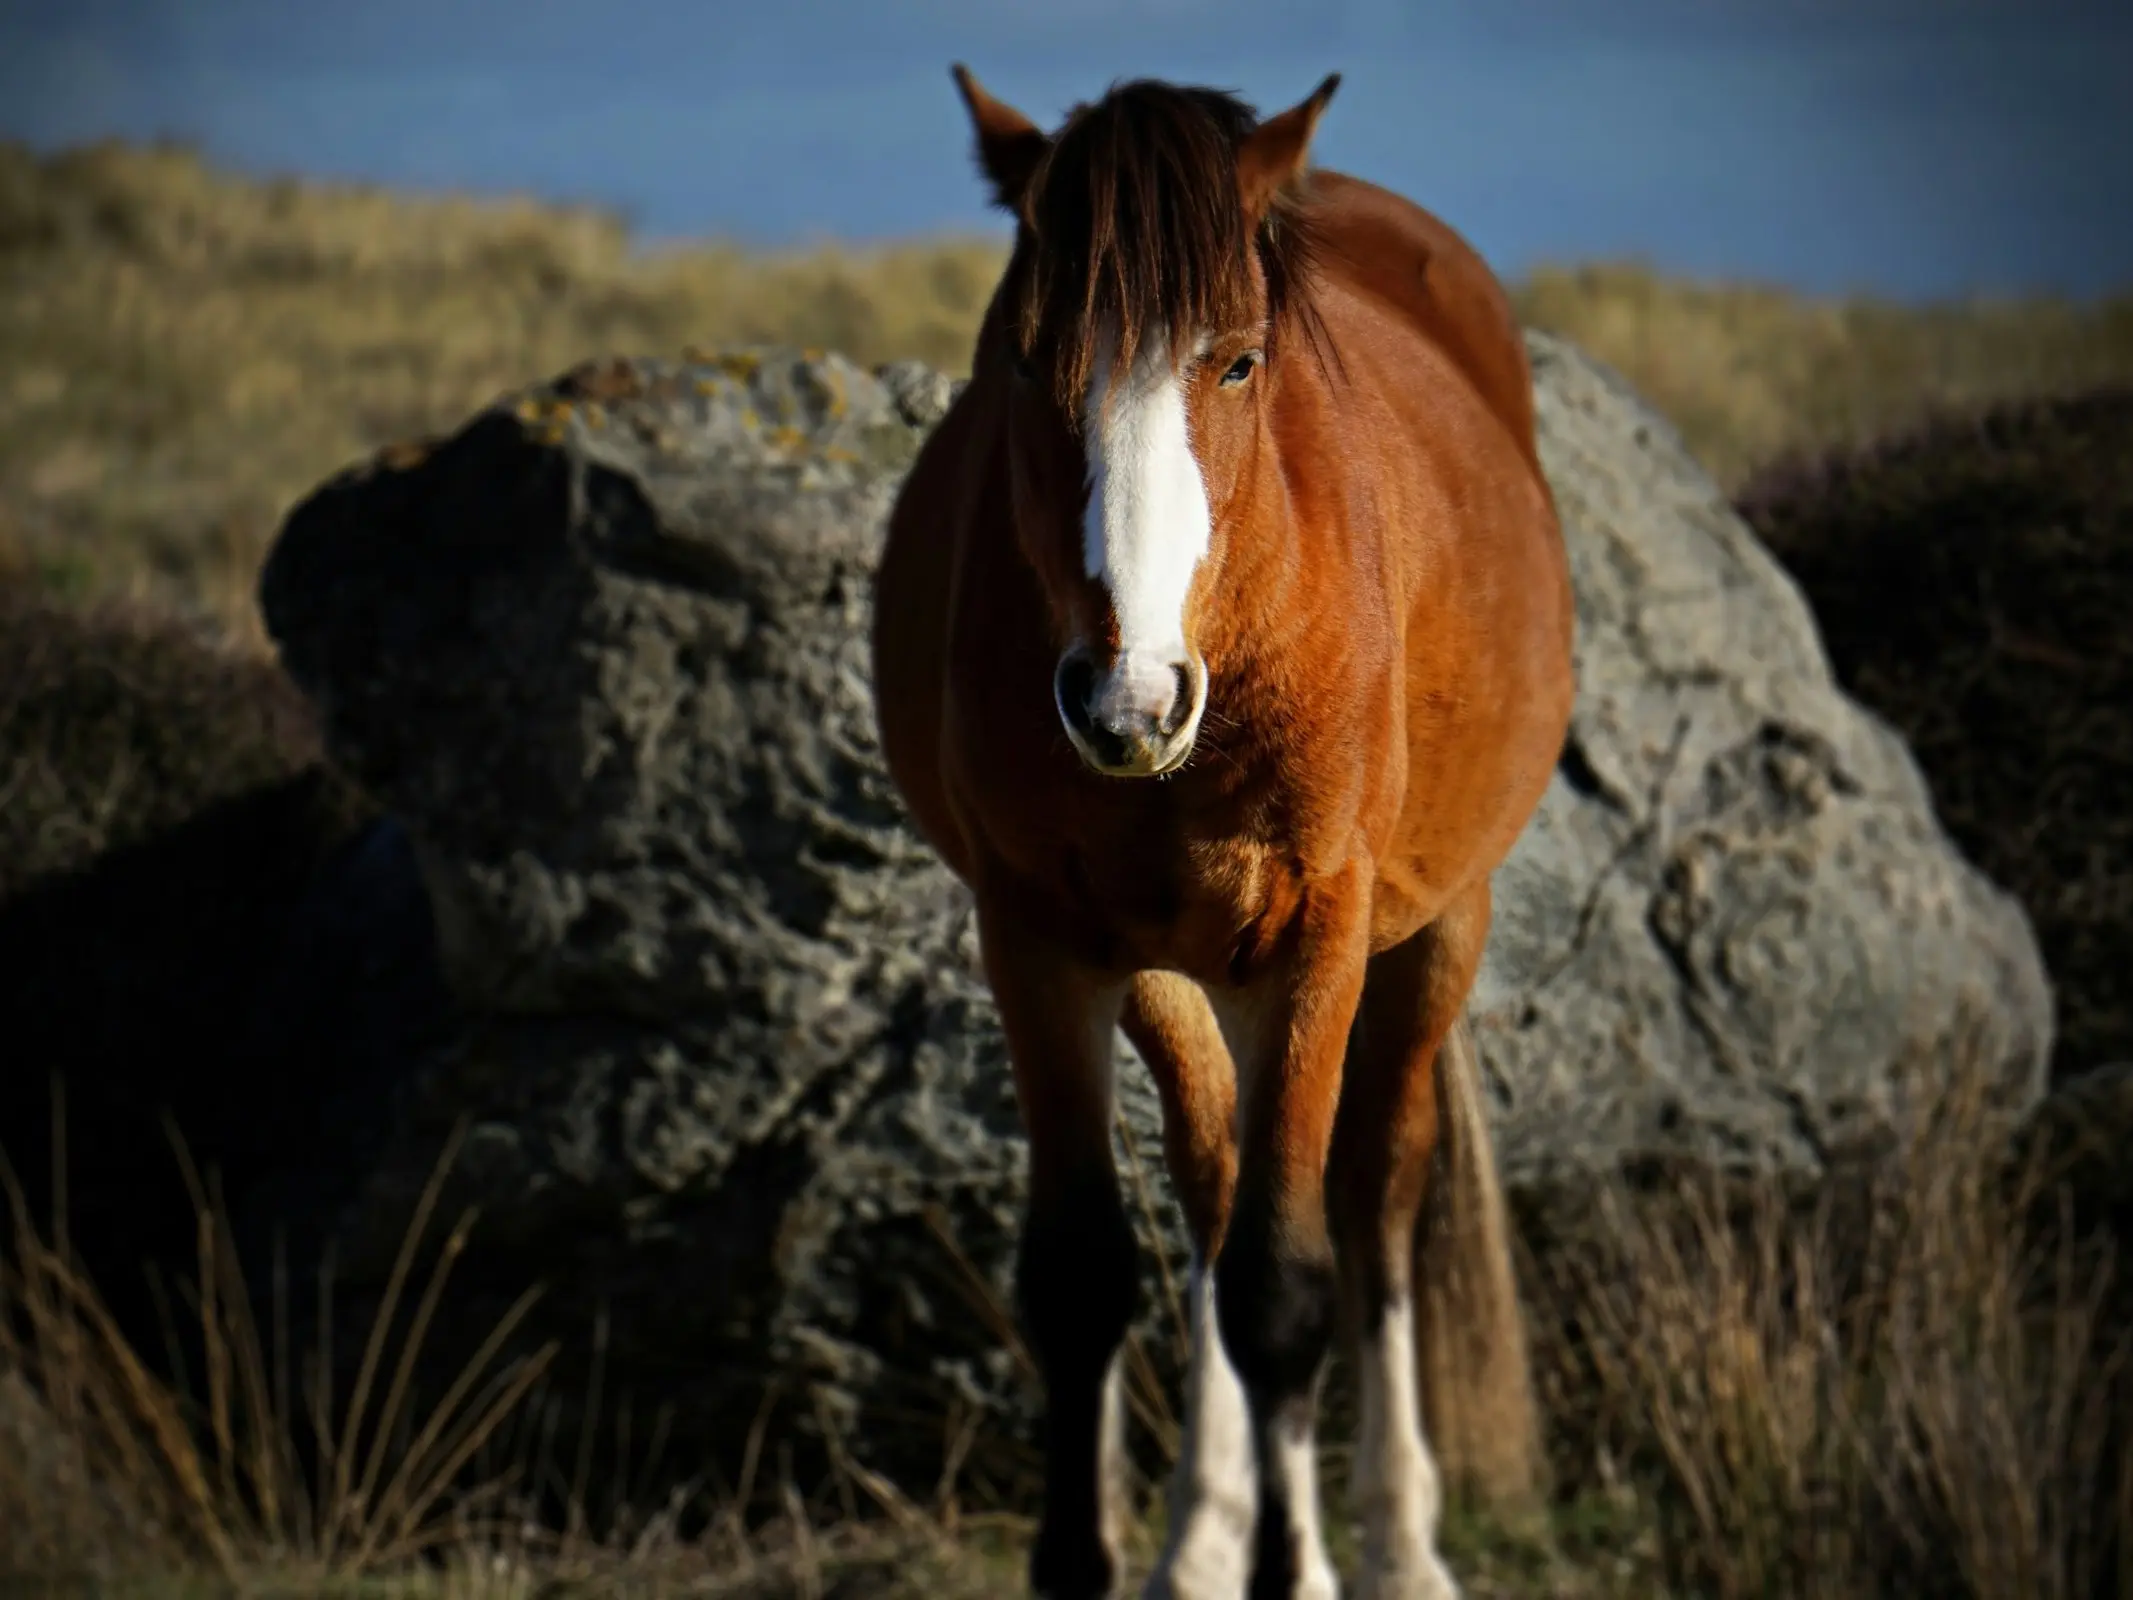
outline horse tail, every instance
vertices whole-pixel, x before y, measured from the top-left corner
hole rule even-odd
[[[1427,1438],[1449,1497],[1470,1499],[1500,1513],[1520,1515],[1537,1509],[1545,1492],[1547,1472],[1525,1325],[1511,1250],[1510,1224],[1495,1160],[1477,1053],[1464,1016],[1439,1049],[1434,1077],[1438,1119],[1437,1145],[1416,1241],[1418,1379]]]

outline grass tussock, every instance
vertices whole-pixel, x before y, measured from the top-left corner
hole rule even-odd
[[[49,1141],[20,1133],[50,1126],[50,1080],[66,1081],[76,1135],[72,1245],[100,1273],[121,1320],[137,1328],[146,1307],[136,1261],[187,1257],[193,1232],[184,1208],[142,1203],[137,1175],[167,1171],[168,1143],[156,1117],[166,1109],[240,1194],[361,1070],[367,1039],[434,1014],[430,981],[404,914],[344,909],[347,936],[315,912],[323,893],[346,894],[350,859],[376,809],[323,760],[310,708],[275,665],[141,605],[107,603],[75,608],[0,579],[0,1018],[0,1131],[36,1204],[51,1195]]]
[[[1808,1195],[1689,1173],[1640,1192],[1610,1191],[1533,1266],[1559,1439],[1589,1480],[1632,1484],[1656,1517],[1669,1582],[1679,1594],[1842,1597],[1888,1595],[2071,1597],[2129,1592],[2133,1555],[2118,1538],[2133,1512],[2133,1436],[2127,1404],[2128,1297],[2109,1229],[2078,1226],[2063,1170],[2040,1142],[2010,1140],[1974,1079],[1962,1076],[1912,1148],[1849,1166]]]
[[[46,1578],[122,1580],[173,1568],[230,1584],[265,1570],[326,1583],[404,1566],[428,1550],[465,1545],[496,1497],[463,1491],[462,1474],[524,1400],[554,1351],[497,1360],[532,1301],[530,1293],[497,1324],[458,1378],[417,1413],[410,1404],[414,1360],[441,1303],[474,1218],[460,1216],[434,1250],[431,1268],[397,1329],[451,1149],[421,1199],[346,1399],[329,1392],[330,1351],[315,1351],[298,1367],[286,1346],[288,1284],[275,1273],[271,1330],[263,1339],[213,1180],[204,1183],[179,1148],[198,1219],[198,1274],[186,1291],[190,1325],[168,1324],[165,1360],[155,1363],[134,1348],[68,1249],[62,1202],[51,1241],[37,1235],[20,1185],[5,1175],[14,1246],[0,1276],[0,1370],[13,1391],[18,1426],[38,1447],[0,1467],[0,1507],[15,1535],[4,1558]]]
[[[184,149],[99,145],[39,158],[18,145],[0,147],[0,560],[68,593],[151,593],[198,608],[257,642],[251,586],[281,512],[324,476],[387,443],[446,430],[499,392],[598,354],[761,340],[837,349],[865,363],[910,356],[959,372],[1004,256],[999,241],[979,237],[765,255],[718,244],[641,252],[612,215],[516,200],[425,199],[351,186],[244,180],[211,170]],[[1767,288],[1678,282],[1640,265],[1540,271],[1513,289],[1522,314],[1617,366],[1679,424],[1692,449],[1730,486],[1781,454],[1868,438],[1931,405],[2073,389],[2133,376],[2133,295],[2094,305],[2030,302],[1911,309],[1863,300],[1819,303]]]
[[[46,1236],[11,1170],[0,1168],[11,1225],[0,1277],[0,1589],[107,1596],[344,1596],[391,1600],[474,1597],[694,1595],[726,1600],[865,1595],[877,1600],[980,1600],[1012,1586],[1026,1535],[1020,1518],[924,1512],[847,1460],[825,1493],[804,1497],[791,1482],[757,1484],[778,1455],[775,1441],[750,1438],[733,1489],[713,1501],[685,1488],[646,1508],[625,1498],[632,1453],[626,1424],[614,1442],[614,1481],[596,1485],[591,1423],[574,1446],[559,1440],[541,1385],[557,1346],[518,1349],[513,1337],[536,1296],[521,1296],[439,1394],[418,1390],[423,1343],[449,1306],[449,1284],[477,1220],[468,1211],[433,1239],[440,1195],[458,1140],[448,1143],[415,1210],[350,1383],[333,1388],[331,1273],[318,1282],[320,1342],[298,1355],[290,1349],[290,1285],[274,1271],[263,1333],[212,1175],[203,1179],[174,1138],[198,1220],[197,1275],[177,1290],[159,1357],[135,1348],[68,1246],[63,1198]]]

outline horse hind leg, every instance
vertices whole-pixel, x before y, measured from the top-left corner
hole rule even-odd
[[[980,904],[979,930],[986,971],[1003,1024],[1030,1156],[1028,1209],[1018,1253],[1016,1283],[1021,1324],[1045,1390],[1043,1509],[1028,1568],[1033,1592],[1044,1600],[1107,1600],[1118,1591],[1126,1510],[1119,1353],[1138,1298],[1137,1247],[1125,1209],[1112,1146],[1113,1040],[1126,985],[1081,968],[1034,931]]]
[[[1471,1046],[1460,1018],[1487,937],[1488,903],[1485,883],[1429,927],[1371,962],[1345,1075],[1328,1199],[1339,1248],[1343,1303],[1355,1334],[1360,1412],[1353,1488],[1365,1536],[1359,1594],[1365,1600],[1447,1600],[1458,1592],[1436,1548],[1443,1482],[1424,1425],[1425,1407],[1445,1422],[1452,1463],[1466,1477],[1481,1467],[1490,1491],[1508,1491],[1537,1457],[1537,1439],[1520,1321]]]
[[[1194,1254],[1189,1277],[1189,1349],[1181,1448],[1170,1479],[1167,1539],[1144,1591],[1144,1600],[1235,1600],[1248,1581],[1256,1498],[1256,1476],[1244,1391],[1221,1340],[1214,1305],[1213,1262],[1226,1224],[1235,1182],[1235,1070],[1203,990],[1178,975],[1150,972],[1138,978],[1125,1007],[1124,1030],[1147,1065],[1163,1103],[1166,1164],[1192,1238]]]

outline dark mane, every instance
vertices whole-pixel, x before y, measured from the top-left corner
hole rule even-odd
[[[1255,234],[1249,231],[1236,180],[1237,153],[1260,120],[1254,108],[1225,91],[1140,80],[1113,86],[1101,100],[1076,106],[1032,178],[1025,219],[1031,235],[1030,268],[1008,313],[1023,350],[1052,349],[1054,392],[1071,417],[1077,414],[1095,357],[1096,332],[1107,318],[1117,324],[1119,364],[1128,365],[1154,325],[1166,326],[1173,360],[1194,329],[1237,327],[1253,314],[1251,263],[1254,252],[1265,275],[1274,322],[1309,272],[1314,234],[1300,193],[1280,194]]]

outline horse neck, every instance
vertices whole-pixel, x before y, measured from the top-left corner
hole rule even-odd
[[[1283,674],[1291,661],[1323,651],[1329,630],[1338,630],[1342,622],[1334,588],[1313,572],[1314,552],[1306,534],[1312,517],[1284,465],[1282,450],[1270,430],[1250,466],[1239,494],[1241,520],[1227,553],[1221,587],[1231,603],[1219,609],[1220,652],[1248,673]]]

